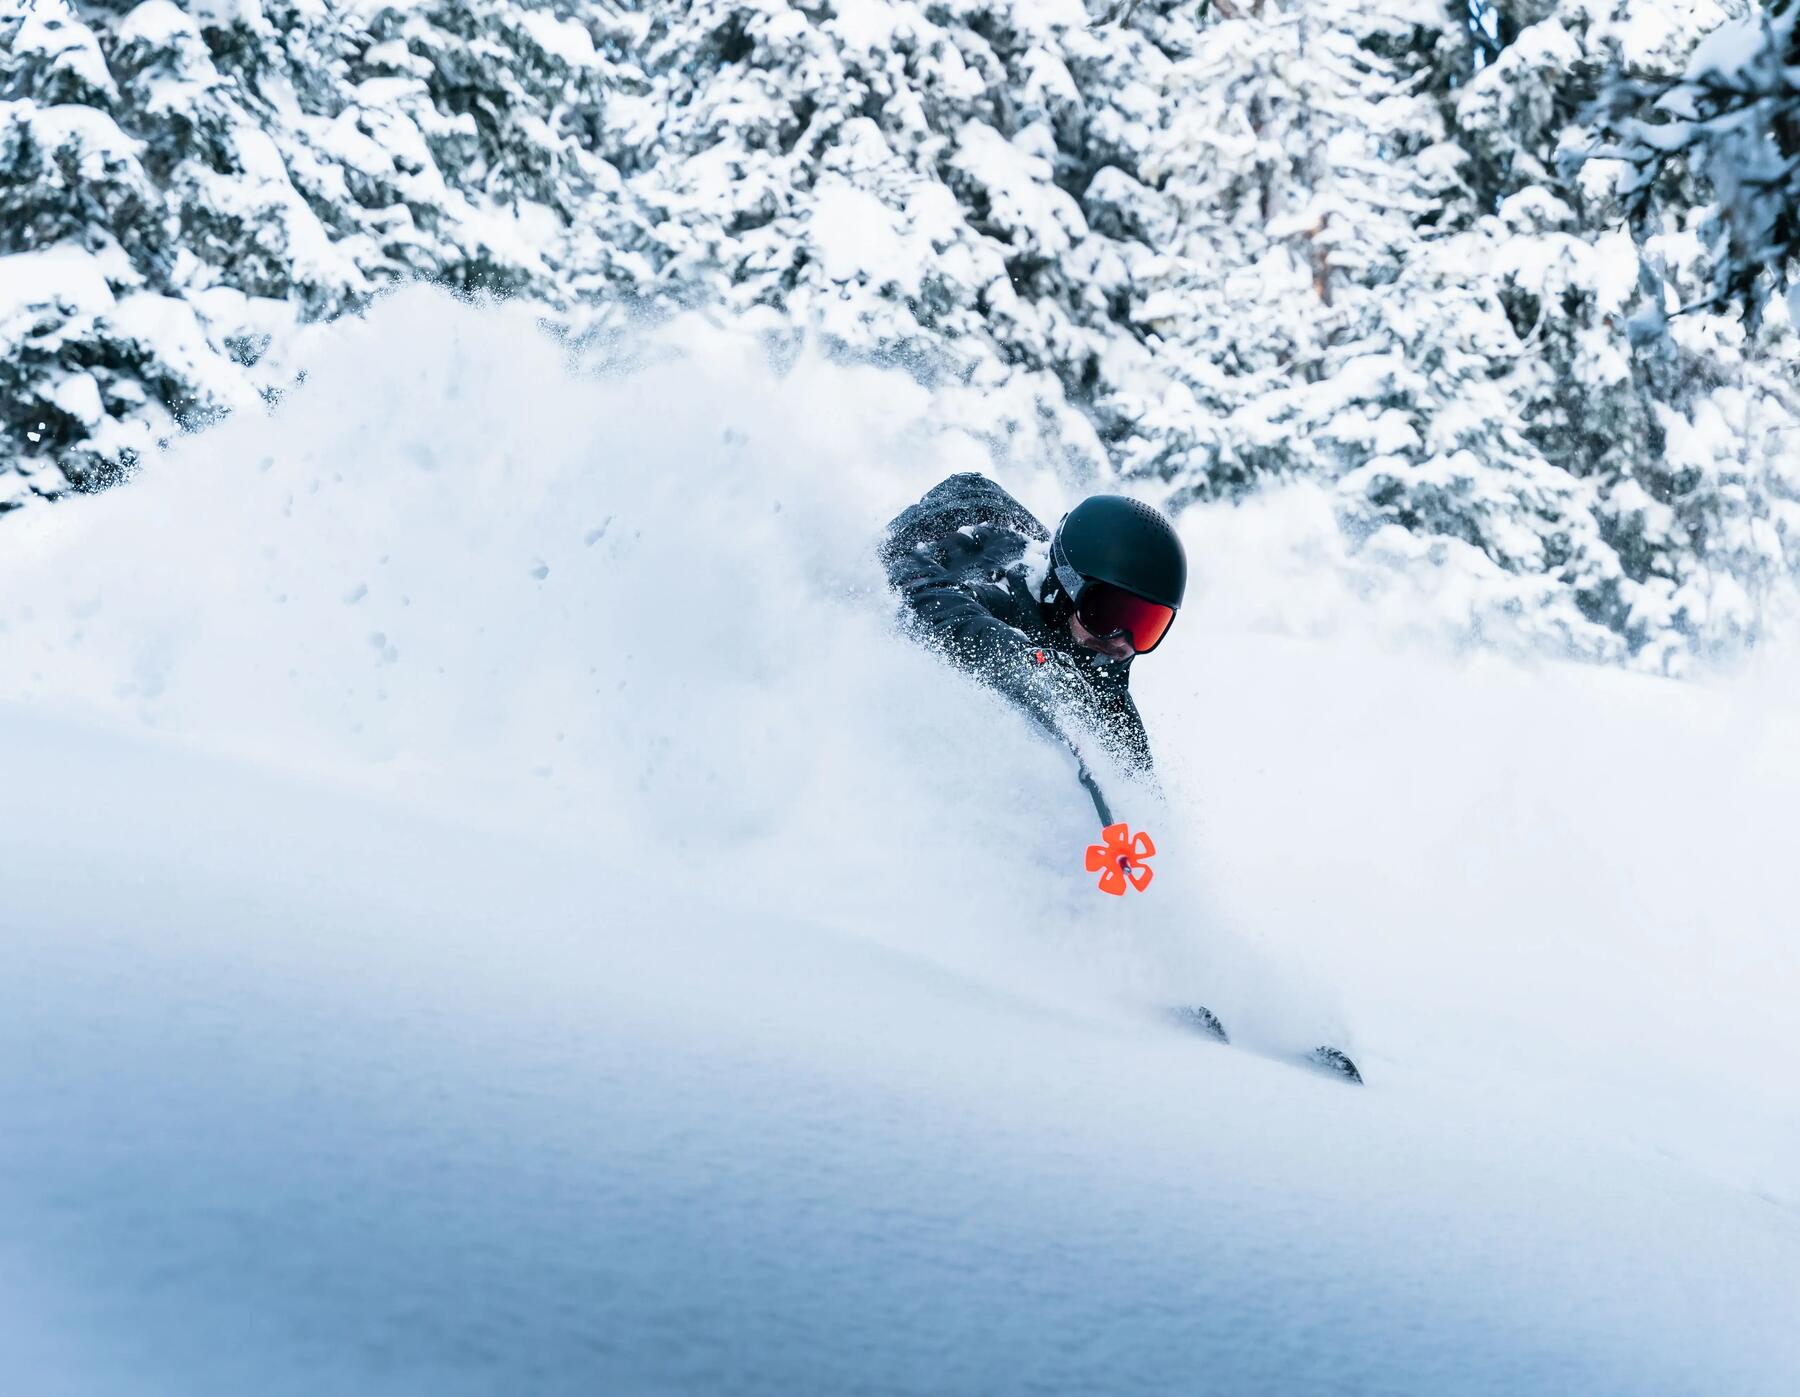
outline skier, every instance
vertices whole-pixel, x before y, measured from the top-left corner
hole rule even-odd
[[[974,472],[946,478],[892,521],[881,553],[890,581],[905,601],[913,628],[956,663],[1001,692],[1073,752],[1103,825],[1114,821],[1082,755],[1083,737],[1089,735],[1136,776],[1152,778],[1152,761],[1144,725],[1128,690],[1132,661],[1161,644],[1182,601],[1186,577],[1185,553],[1170,522],[1152,507],[1116,494],[1091,496],[1066,514],[1053,535],[1003,488]]]
[[[1082,755],[1081,736],[1090,734],[1137,776],[1154,779],[1144,724],[1128,692],[1131,663],[1163,641],[1183,600],[1186,577],[1185,553],[1168,519],[1150,507],[1122,496],[1092,495],[1066,514],[1053,535],[999,485],[974,472],[945,479],[891,522],[880,553],[890,581],[905,601],[914,630],[971,673],[1001,692],[1075,753],[1081,776],[1104,826],[1114,821]],[[1225,1043],[1230,1038],[1218,1017],[1205,1007],[1190,1005],[1168,1011],[1181,1027]],[[1306,1064],[1355,1083],[1363,1080],[1353,1060],[1328,1044],[1301,1056]]]

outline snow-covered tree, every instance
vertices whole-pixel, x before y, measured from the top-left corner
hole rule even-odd
[[[1633,174],[1624,192],[1640,229],[1654,228],[1662,208],[1683,209],[1711,196],[1712,206],[1706,229],[1713,240],[1713,306],[1740,305],[1755,323],[1770,293],[1788,286],[1800,246],[1800,18],[1794,0],[1771,0],[1765,9],[1720,25],[1695,48],[1679,72],[1642,72],[1622,67],[1605,92],[1606,127],[1615,141],[1608,153],[1629,163]]]
[[[383,289],[419,277],[530,301],[576,345],[612,345],[622,315],[699,306],[754,329],[778,355],[808,336],[843,357],[900,368],[933,385],[934,425],[1012,469],[1054,468],[1090,485],[1124,477],[1180,506],[1302,477],[1330,484],[1344,528],[1367,554],[1432,572],[1475,634],[1512,633],[1660,668],[1757,633],[1762,601],[1790,576],[1794,487],[1779,445],[1796,424],[1794,338],[1783,313],[1756,328],[1716,307],[1674,316],[1720,269],[1700,178],[1632,245],[1629,163],[1597,159],[1590,111],[1609,71],[1673,83],[1708,32],[1744,12],[1739,0],[597,0],[190,0],[117,4],[0,0],[0,470],[0,506],[109,482],[163,437],[282,394],[311,324],[355,311]]]
[[[558,269],[541,251],[618,179],[587,141],[610,83],[586,25],[507,3],[377,7],[366,14],[331,5],[275,3],[184,7],[152,0],[124,9],[43,2],[0,13],[0,355],[17,495],[103,485],[168,433],[277,394],[291,379],[285,356],[300,325],[357,309],[381,288],[422,275],[476,291],[521,292],[554,285]]]

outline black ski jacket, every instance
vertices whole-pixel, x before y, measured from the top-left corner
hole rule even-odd
[[[1069,606],[1053,586],[1034,590],[1027,563],[1046,571],[1049,532],[1004,489],[978,473],[962,473],[945,479],[891,522],[881,554],[890,582],[902,597],[913,630],[963,668],[1002,693],[1081,757],[1093,738],[1135,775],[1151,775],[1151,756],[1143,723],[1129,692],[1130,660],[1113,660],[1079,646],[1068,629]],[[1105,820],[1108,816],[1083,762],[1083,775]]]

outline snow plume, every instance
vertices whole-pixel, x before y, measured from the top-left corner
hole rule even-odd
[[[186,741],[487,820],[536,826],[579,847],[627,849],[647,876],[731,883],[719,860],[766,865],[857,926],[912,921],[919,870],[990,862],[1030,869],[1092,833],[1066,795],[1073,776],[1026,732],[995,721],[1000,706],[892,636],[894,607],[872,553],[884,523],[949,469],[988,466],[986,454],[933,418],[934,400],[900,374],[837,368],[807,356],[776,377],[756,337],[684,321],[620,353],[641,364],[629,377],[575,382],[558,347],[520,313],[479,314],[433,293],[394,300],[374,323],[346,322],[321,349],[305,390],[274,422],[233,421],[158,463],[136,487],[27,522],[22,551],[47,550],[6,605],[8,692],[35,704],[130,719]],[[959,885],[940,912],[947,938],[970,942],[964,920],[1002,928],[1040,924],[1062,905],[1035,875]],[[997,739],[1022,780],[1003,801],[968,798],[989,782]],[[1055,482],[1011,482],[1054,518]]]
[[[1119,787],[1119,805],[1160,840],[1155,884],[1121,903],[1097,895],[1078,865],[1092,822],[1066,761],[1016,716],[897,635],[871,550],[883,521],[947,470],[977,464],[943,400],[902,377],[799,358],[777,375],[750,341],[689,321],[641,341],[631,374],[582,379],[525,319],[409,295],[331,333],[301,390],[271,419],[246,416],[185,444],[109,495],[14,520],[0,565],[0,806],[7,816],[0,993],[0,1375],[18,1391],[1078,1391],[1381,1392],[1785,1393],[1798,1363],[1800,1096],[1786,1061],[1800,950],[1785,863],[1800,768],[1789,688],[1754,674],[1731,689],[1444,656],[1404,577],[1364,599],[1303,491],[1187,516],[1198,595],[1136,683],[1168,789],[1164,804]],[[1360,1093],[1275,1061],[1328,1036],[1353,1049],[1370,1077]],[[1165,1029],[1155,1007],[1198,997],[1225,1017],[1238,1049]],[[996,470],[1042,516],[1068,503],[1053,476]]]

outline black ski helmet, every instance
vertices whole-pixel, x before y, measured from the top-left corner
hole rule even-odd
[[[1095,495],[1081,502],[1063,518],[1052,541],[1052,576],[1071,601],[1079,589],[1074,580],[1063,575],[1067,570],[1082,580],[1106,582],[1161,605],[1179,609],[1184,596],[1187,569],[1184,549],[1170,521],[1154,507],[1121,495]]]

